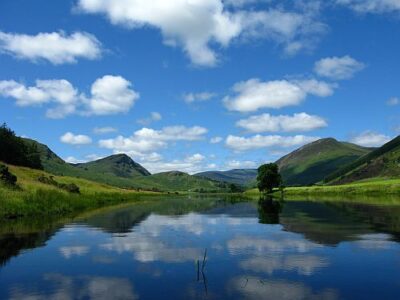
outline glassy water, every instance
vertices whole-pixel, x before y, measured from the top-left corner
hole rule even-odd
[[[72,220],[30,220],[0,224],[0,299],[398,299],[400,292],[400,205],[377,205],[339,202],[275,201],[266,200],[245,202],[202,199],[167,199],[98,211]]]

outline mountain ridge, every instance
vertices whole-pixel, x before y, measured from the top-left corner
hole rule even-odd
[[[397,136],[387,143],[365,155],[353,162],[330,174],[325,178],[325,182],[331,184],[339,184],[350,183],[356,181],[378,177],[396,177],[400,176],[400,136]]]
[[[194,176],[203,177],[210,179],[244,186],[248,185],[256,179],[257,173],[257,169],[231,169],[233,170],[221,171],[210,171],[202,172],[194,174]]]
[[[45,171],[54,175],[67,176],[86,179],[122,188],[133,189],[141,189],[159,191],[189,191],[212,192],[225,192],[230,191],[227,183],[219,182],[204,178],[199,178],[180,171],[174,171],[152,174],[142,166],[134,161],[131,157],[125,154],[116,154],[85,163],[72,164],[66,162],[55,153],[46,145],[31,139],[23,139],[27,143],[36,144],[40,154],[43,166]]]
[[[371,149],[346,142],[340,142],[333,138],[324,138],[303,146],[284,156],[275,162],[278,164],[285,185],[293,186],[310,185],[323,181],[325,177],[357,159],[371,151]]]

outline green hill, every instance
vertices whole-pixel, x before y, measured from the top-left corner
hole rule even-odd
[[[26,143],[32,143],[36,144],[39,151],[44,171],[57,175],[83,178],[101,183],[103,183],[122,188],[136,188],[137,186],[134,181],[135,177],[149,175],[150,173],[140,165],[136,163],[129,157],[125,155],[114,155],[98,160],[82,164],[70,164],[66,162],[54,153],[50,148],[43,144],[37,142],[33,140],[25,139]]]
[[[148,171],[139,164],[135,162],[128,156],[124,154],[113,155],[108,157],[87,163],[75,164],[70,164],[66,162],[54,153],[50,148],[45,145],[29,139],[24,139],[27,144],[35,144],[40,154],[43,167],[45,171],[56,175],[82,178],[122,188],[135,189],[165,191],[190,191],[213,192],[226,192],[229,190],[227,184],[204,178],[193,176],[180,172],[168,172],[151,175]]]
[[[340,142],[332,138],[324,138],[306,145],[283,157],[276,162],[278,165],[285,185],[293,186],[297,186],[314,184],[323,180],[330,174],[338,170],[348,164],[355,161],[359,158],[371,151],[371,149],[345,142]]]
[[[112,175],[120,177],[129,178],[136,176],[147,176],[152,174],[139,164],[133,161],[130,157],[125,154],[117,154],[104,158],[94,161],[86,163],[76,164],[74,166],[82,170],[108,175]]]
[[[164,191],[178,191],[201,192],[229,192],[229,184],[226,183],[208,179],[203,177],[194,176],[189,174],[177,171],[170,172],[166,172],[155,174],[149,176],[143,177],[138,177],[135,182],[139,187],[150,189]]]
[[[257,175],[257,169],[233,169],[235,170],[223,171],[211,171],[199,173],[195,174],[195,176],[206,178],[213,180],[224,182],[231,183],[244,186],[248,185],[256,179]]]
[[[398,136],[381,147],[370,152],[326,177],[325,181],[331,184],[341,184],[379,177],[396,177],[400,176],[400,136]]]

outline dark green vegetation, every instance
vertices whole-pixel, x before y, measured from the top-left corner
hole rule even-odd
[[[278,165],[276,164],[270,163],[272,164],[265,164],[259,167],[258,169],[257,182],[257,186],[260,192],[266,192],[270,193],[274,190],[273,189],[281,186],[282,180],[280,173],[279,175]]]
[[[195,176],[204,177],[213,180],[225,182],[243,186],[248,186],[254,182],[257,175],[257,169],[233,169],[235,170],[223,171],[211,171],[195,174]]]
[[[2,164],[0,164],[0,183],[5,185],[12,186],[16,186],[17,178],[16,176],[9,171],[8,167]]]
[[[0,184],[2,184],[8,186],[12,186],[10,187],[16,186],[17,182],[17,176],[16,176],[9,171],[7,166],[0,164]]]
[[[342,184],[362,180],[374,178],[391,178],[400,176],[400,136],[399,136],[379,148],[374,150],[326,177],[325,181],[331,184]]]
[[[37,169],[43,169],[41,162],[39,153],[37,148],[35,144],[28,144],[24,142],[24,139],[17,137],[13,131],[4,124],[0,128],[0,161],[11,164],[20,166],[24,166]]]
[[[314,184],[322,181],[330,174],[338,170],[348,164],[355,161],[359,158],[371,151],[371,149],[344,142],[340,142],[332,138],[328,138],[326,139],[322,139],[304,146],[297,150],[283,157],[276,162],[278,165],[283,179],[283,183],[288,186],[301,186]]]
[[[72,183],[67,184],[65,183],[60,183],[55,180],[53,176],[45,177],[47,176],[43,175],[38,178],[38,181],[44,184],[46,184],[54,186],[58,188],[66,191],[71,193],[80,194],[80,190],[78,186],[76,184]]]

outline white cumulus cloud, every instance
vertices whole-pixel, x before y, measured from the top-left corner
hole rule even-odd
[[[60,137],[60,141],[67,144],[76,145],[83,145],[92,143],[92,139],[89,136],[80,134],[76,135],[70,132],[68,132],[66,133]]]
[[[164,160],[161,156],[158,156],[156,160],[153,160],[154,154],[144,155],[140,160],[142,165],[148,170],[152,173],[156,173],[172,171],[178,171],[185,172],[191,174],[198,173],[209,169],[210,167],[209,165],[205,166],[204,164],[205,160],[205,156],[199,153],[195,153],[197,154],[189,155],[182,159],[175,159],[171,161]]]
[[[9,54],[18,58],[34,61],[46,60],[56,65],[68,63],[76,63],[79,58],[84,58],[92,60],[100,58],[102,53],[101,43],[91,34],[83,32],[76,32],[70,35],[68,35],[63,32],[39,33],[36,35],[31,35],[0,32],[0,53]]]
[[[80,12],[105,15],[112,24],[124,26],[131,29],[137,29],[145,27],[152,27],[161,31],[165,45],[182,48],[194,64],[204,66],[214,66],[218,61],[218,55],[214,48],[219,46],[226,47],[234,40],[240,38],[267,38],[283,46],[287,53],[294,53],[304,48],[308,48],[310,43],[325,30],[325,26],[316,20],[312,14],[299,11],[285,11],[280,8],[272,8],[268,10],[244,10],[235,5],[227,5],[221,0],[155,0],[151,1],[145,0],[79,0],[77,7]]]
[[[111,149],[116,153],[126,153],[133,156],[143,157],[145,153],[148,154],[162,148],[165,148],[169,142],[178,141],[197,141],[203,139],[208,130],[205,128],[198,126],[191,127],[179,126],[168,126],[170,127],[165,127],[160,130],[156,130],[148,128],[143,128],[134,132],[132,136],[128,137],[119,136],[113,139],[99,140],[99,146],[103,148]]]
[[[389,136],[371,131],[366,131],[352,138],[351,141],[352,143],[360,145],[366,147],[379,147],[386,143],[390,141],[391,139]]]
[[[257,163],[253,161],[245,161],[233,160],[229,160],[231,161],[226,162],[226,168],[229,169],[240,169],[249,168],[253,168],[257,167]]]
[[[365,64],[356,60],[347,55],[342,57],[332,57],[324,58],[320,60],[315,63],[314,71],[319,75],[325,77],[335,80],[340,80],[349,79],[353,77],[357,73],[365,68]]]
[[[313,95],[321,97],[326,97],[332,95],[335,87],[336,86],[322,81],[310,80],[300,80],[290,81],[286,80],[270,81],[264,82],[258,79],[251,79],[246,81],[240,82],[235,84],[232,89],[234,94],[230,96],[226,96],[223,101],[225,105],[229,110],[243,112],[250,112],[258,110],[262,108],[272,108],[277,109],[288,106],[298,105],[309,95]]]
[[[255,116],[252,116],[246,119],[239,120],[236,125],[245,129],[250,132],[258,133],[265,132],[301,132],[310,131],[322,128],[327,126],[327,122],[322,118],[318,116],[308,114],[303,112],[304,113],[297,113],[292,116],[286,115],[282,115],[274,116],[267,113]]]
[[[137,92],[131,89],[132,85],[128,80],[120,76],[107,75],[96,80],[91,87],[91,96],[84,99],[88,107],[87,114],[92,115],[105,115],[128,112],[133,107],[134,103],[141,96]]]
[[[35,85],[30,86],[11,80],[6,80],[0,81],[0,96],[11,98],[15,100],[18,106],[30,106],[50,104],[53,107],[48,108],[45,115],[50,118],[62,118],[73,113],[87,116],[94,115],[107,115],[127,112],[132,108],[135,102],[141,96],[136,91],[132,89],[132,84],[127,80],[120,76],[105,75],[95,81],[92,85],[90,96],[80,92],[68,81],[64,79],[40,80],[36,80]]]
[[[308,143],[315,141],[319,139],[319,137],[306,136],[302,135],[291,136],[269,135],[266,136],[262,135],[256,135],[249,137],[242,137],[231,135],[229,135],[226,139],[225,143],[227,147],[235,151],[245,151],[271,147],[278,148],[288,148],[296,146],[301,146]]]

